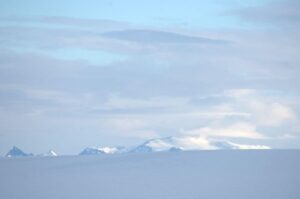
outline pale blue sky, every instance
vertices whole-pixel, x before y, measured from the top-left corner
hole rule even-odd
[[[168,136],[200,136],[206,139],[219,139],[231,141],[241,144],[256,144],[265,145],[275,148],[300,148],[299,97],[299,84],[300,63],[299,52],[300,2],[295,0],[258,1],[234,0],[224,1],[218,0],[208,1],[79,1],[12,1],[0,1],[0,154],[4,154],[11,146],[16,145],[25,150],[36,153],[43,152],[52,148],[63,154],[77,153],[83,148],[89,146],[124,145],[135,145],[147,139]]]
[[[195,0],[181,1],[168,0],[164,1],[152,0],[154,1],[145,1],[135,0],[119,1],[89,0],[84,2],[67,0],[65,1],[54,0],[49,2],[32,0],[26,1],[5,1],[1,3],[1,16],[24,16],[28,17],[47,16],[62,16],[89,19],[105,19],[128,22],[141,25],[152,25],[167,26],[178,25],[205,28],[228,28],[244,26],[244,23],[234,17],[226,16],[225,13],[231,10],[238,9],[242,7],[261,5],[271,0],[254,0],[250,1],[240,0],[231,0],[225,1],[215,0],[211,1],[207,0],[199,1]]]

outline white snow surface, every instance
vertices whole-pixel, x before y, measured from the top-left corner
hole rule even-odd
[[[300,199],[300,150],[207,150],[205,151],[173,152],[141,153],[132,153],[116,154],[112,156],[61,156],[56,158],[44,157],[5,158],[0,160],[0,199],[22,199],[26,198],[33,199],[148,199],[267,199]]]

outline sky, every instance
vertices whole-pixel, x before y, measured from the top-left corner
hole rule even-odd
[[[244,145],[263,145],[279,149],[300,148],[300,65],[300,1],[296,0],[205,0],[201,1],[193,0],[140,1],[136,0],[120,1],[100,0],[74,1],[0,0],[0,154],[4,155],[14,144],[27,152],[40,153],[53,149],[62,154],[76,154],[88,146],[111,146],[120,145],[131,146],[139,144],[148,139],[172,136],[195,136],[207,140],[224,140]]]

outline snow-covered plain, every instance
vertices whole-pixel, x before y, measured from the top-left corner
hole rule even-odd
[[[42,157],[4,158],[0,159],[0,199],[6,199],[124,199],[243,199],[300,199],[300,150],[248,150],[244,151],[238,150],[221,150],[219,151],[174,152],[140,153],[130,153],[110,155],[80,156]]]

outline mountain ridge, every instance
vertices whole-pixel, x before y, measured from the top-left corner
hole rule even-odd
[[[125,153],[147,153],[168,151],[171,152],[189,151],[202,150],[249,150],[258,149],[260,150],[271,149],[270,147],[263,145],[248,145],[235,143],[230,141],[209,139],[199,136],[178,136],[176,137],[167,137],[150,139],[146,141],[139,145],[129,148],[121,146],[111,147],[106,146],[98,147],[87,147],[82,150],[78,155],[109,155]],[[26,153],[14,145],[11,150],[9,150],[5,157],[22,157],[35,156],[31,153]],[[49,150],[47,153],[41,154],[36,156],[49,156],[53,157],[58,156],[53,150]]]

